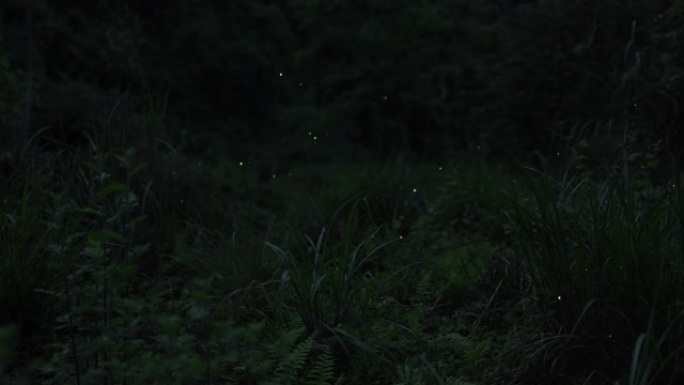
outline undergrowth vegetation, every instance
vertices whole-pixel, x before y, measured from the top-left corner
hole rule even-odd
[[[242,183],[259,171],[238,165],[234,172],[217,174],[212,164],[196,169],[186,184],[205,179],[208,187],[225,184],[229,191],[252,187],[251,198],[219,193],[206,205],[223,204],[229,209],[236,198],[243,208],[223,213],[227,223],[213,230],[203,225],[206,206],[197,203],[201,197],[181,185],[169,190],[153,184],[183,170],[176,167],[161,175],[133,148],[107,137],[104,144],[91,139],[87,148],[37,155],[11,178],[3,203],[2,228],[3,268],[0,273],[2,316],[0,360],[7,383],[171,383],[302,384],[388,383],[397,384],[581,383],[674,384],[681,375],[683,266],[681,181],[675,173],[664,185],[651,181],[649,169],[637,167],[626,155],[623,166],[604,171],[609,177],[597,184],[587,168],[577,166],[577,175],[517,171],[493,166],[476,159],[456,165],[431,166],[399,160],[380,166],[364,165],[327,176],[313,168],[297,170],[248,187]],[[274,202],[270,212],[258,209],[261,193]]]
[[[583,372],[592,367],[602,368],[599,373],[608,380],[617,377],[630,364],[629,383],[677,383],[681,377],[679,356],[682,349],[681,318],[684,313],[681,298],[683,283],[682,216],[680,179],[676,174],[663,185],[654,185],[644,178],[644,172],[632,172],[632,164],[626,161],[621,168],[609,171],[605,181],[597,185],[582,175],[559,183],[541,175],[539,186],[530,202],[515,204],[510,211],[511,224],[517,236],[521,261],[525,265],[532,288],[531,295],[551,316],[548,330],[557,334],[537,346],[552,367],[563,367],[567,370]]]
[[[194,2],[190,0],[91,2],[75,8],[68,2],[10,0],[0,7],[0,384],[309,384],[478,385],[482,384],[651,385],[684,383],[684,191],[681,170],[682,22],[682,1],[509,1],[371,2],[359,5],[343,0]]]

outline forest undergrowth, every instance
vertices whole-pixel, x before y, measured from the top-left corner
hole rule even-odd
[[[510,1],[368,2],[362,5],[342,0],[200,2],[183,0],[65,2],[10,0],[0,7],[0,385],[49,384],[561,384],[659,385],[684,383],[684,197],[681,183],[684,10],[683,1]]]
[[[156,151],[166,162],[159,167],[146,155],[112,137],[90,138],[88,148],[36,154],[7,177],[0,224],[4,259],[0,277],[3,322],[0,353],[4,384],[120,383],[353,384],[504,384],[527,383],[590,384],[645,384],[676,383],[682,363],[682,229],[683,200],[677,175],[662,185],[650,180],[645,156],[626,158],[621,166],[603,169],[604,182],[593,180],[591,170],[579,166],[561,173],[529,167],[525,170],[495,166],[473,156],[455,164],[429,165],[400,158],[383,164],[306,166],[263,181],[246,164],[209,164],[166,156],[178,153],[161,140]]]

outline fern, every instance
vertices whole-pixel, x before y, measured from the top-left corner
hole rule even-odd
[[[316,344],[315,350],[320,351],[316,357],[310,370],[306,373],[305,380],[305,385],[327,385],[331,384],[334,377],[334,363],[332,354],[328,345]]]
[[[416,292],[413,297],[416,302],[421,303],[428,301],[434,296],[434,286],[432,274],[432,270],[427,270],[422,276],[416,287]]]
[[[314,339],[313,334],[306,338],[306,339],[295,346],[295,347],[281,362],[275,372],[276,379],[276,383],[281,384],[294,384],[297,379],[297,374],[301,372],[313,347]]]
[[[341,383],[340,379],[333,381],[335,376],[333,355],[328,345],[317,343],[315,333],[305,337],[305,327],[301,327],[282,332],[277,340],[268,346],[268,358],[273,362],[279,362],[276,368],[263,373],[269,373],[269,380],[264,383],[275,385],[304,384],[309,385],[329,385]]]
[[[433,349],[444,352],[445,351],[453,351],[462,353],[471,349],[474,343],[471,339],[458,333],[455,332],[442,335],[433,340],[430,344]]]
[[[267,347],[267,351],[270,358],[277,360],[281,359],[283,355],[291,351],[297,340],[302,338],[306,329],[303,325],[286,331],[280,332],[277,339]]]

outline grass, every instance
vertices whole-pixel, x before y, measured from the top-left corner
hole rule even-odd
[[[684,200],[678,178],[663,186],[650,181],[646,173],[629,173],[628,163],[597,184],[587,173],[558,181],[540,172],[528,178],[480,160],[442,165],[423,164],[400,157],[386,163],[349,166],[300,164],[264,180],[258,165],[190,160],[165,140],[99,136],[90,140],[87,147],[34,156],[11,176],[2,197],[0,295],[5,317],[0,328],[0,365],[3,383],[248,384],[507,384],[525,383],[592,384],[616,383],[635,384],[677,383],[682,359],[682,281]],[[154,151],[135,151],[135,142],[154,147]]]
[[[657,330],[670,330],[676,325],[681,311],[682,275],[682,224],[676,203],[681,199],[678,182],[670,182],[665,186],[651,186],[640,174],[630,174],[630,164],[625,163],[619,171],[611,172],[606,180],[598,186],[589,182],[586,177],[572,178],[558,184],[543,175],[531,205],[516,204],[510,214],[520,247],[519,253],[531,280],[535,299],[553,315],[551,329],[559,330],[556,337],[548,340],[547,348],[552,350],[552,366],[558,364],[558,360],[577,361],[563,366],[574,366],[580,371],[593,365],[602,368],[602,373],[611,378],[619,375],[629,363],[630,349],[634,346],[633,360],[638,358],[644,338],[659,339],[652,334]],[[680,349],[677,342],[682,337],[671,335],[650,346],[674,352]],[[663,362],[661,370],[675,370]],[[652,383],[650,378],[639,383]]]

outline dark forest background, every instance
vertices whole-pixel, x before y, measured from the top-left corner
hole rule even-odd
[[[165,106],[164,132],[192,152],[211,156],[212,151],[233,157],[276,158],[279,164],[297,159],[354,156],[343,151],[326,151],[324,140],[317,151],[310,148],[309,131],[330,143],[358,145],[379,156],[408,151],[425,158],[447,158],[464,149],[485,146],[489,154],[504,160],[508,154],[525,157],[531,150],[555,154],[559,143],[591,136],[597,152],[627,131],[645,145],[663,140],[664,150],[679,148],[682,54],[680,6],[668,1],[400,1],[396,2],[368,1],[126,1],[7,1],[2,8],[2,131],[5,150],[13,150],[20,141],[49,126],[40,136],[63,135],[73,144],[103,115],[116,118],[110,129],[137,131],[130,118],[150,107],[150,99]]]

